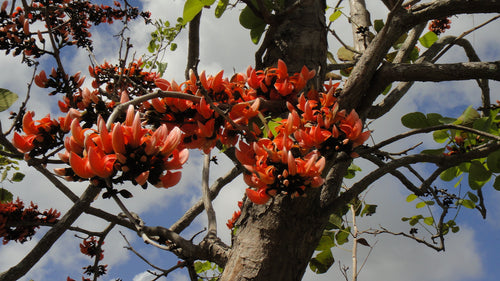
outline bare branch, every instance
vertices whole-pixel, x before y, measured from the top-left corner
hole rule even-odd
[[[179,233],[183,230],[202,212],[204,208],[203,201],[200,199],[197,203],[192,206],[181,218],[170,227],[171,230],[177,233]],[[218,194],[221,189],[235,178],[242,173],[242,169],[238,167],[235,167],[225,175],[219,178],[214,182],[210,188],[210,199],[213,200],[217,197]]]
[[[384,233],[390,234],[396,236],[403,236],[411,239],[417,242],[425,245],[439,252],[444,250],[444,244],[441,244],[437,246],[436,245],[425,240],[409,234],[402,232],[397,232],[399,233],[392,232],[384,228],[381,229],[383,230],[379,230],[367,231],[365,233],[376,235]]]
[[[202,191],[203,195],[202,197],[204,208],[207,214],[208,220],[208,232],[207,236],[213,237],[217,237],[217,230],[216,217],[215,212],[212,205],[212,201],[210,197],[210,192],[208,183],[209,179],[210,155],[210,153],[204,155],[204,160],[202,174]]]

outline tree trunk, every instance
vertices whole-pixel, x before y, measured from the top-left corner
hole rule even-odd
[[[255,205],[247,199],[244,203],[241,217],[236,226],[235,235],[232,242],[232,249],[220,281],[255,280],[275,281],[284,280],[288,281],[301,280],[310,259],[321,237],[323,229],[329,216],[321,212],[319,199],[320,190],[316,189],[307,193],[307,197],[292,199],[288,196],[278,195],[264,205]],[[286,63],[290,73],[298,72],[304,65],[317,71],[319,77],[314,82],[317,87],[321,87],[326,67],[326,59],[327,49],[325,15],[326,3],[322,0],[306,0],[279,19],[277,23],[269,27],[261,49],[256,56],[258,62],[263,54],[262,66],[267,67],[275,64],[280,58]],[[289,7],[298,1],[285,0]]]
[[[321,237],[328,215],[319,212],[318,190],[314,190],[306,197],[292,199],[288,196],[280,195],[276,197],[266,205],[256,205],[246,200],[241,217],[236,229],[231,252],[222,277],[220,281],[253,280],[262,280],[285,281],[301,280],[310,259]]]

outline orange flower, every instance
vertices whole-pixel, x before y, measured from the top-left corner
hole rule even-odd
[[[247,188],[246,190],[246,194],[251,201],[256,204],[263,204],[267,203],[270,198],[270,196],[266,194],[266,190],[264,189],[259,189],[258,191],[252,190],[254,189]]]

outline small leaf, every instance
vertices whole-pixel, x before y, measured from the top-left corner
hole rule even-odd
[[[335,246],[335,242],[332,238],[331,235],[326,235],[324,233],[322,237],[321,237],[317,247],[316,246],[316,251],[322,251],[327,250]]]
[[[333,229],[340,229],[342,226],[342,222],[343,222],[341,217],[336,214],[331,214],[328,223],[326,227],[326,229],[330,230]]]
[[[312,258],[310,262],[309,261],[309,265],[312,271],[318,274],[321,274],[327,272],[328,270],[334,262],[334,259],[332,253],[330,249],[329,249],[319,253],[316,257]]]
[[[419,49],[416,47],[414,47],[411,52],[409,56],[410,61],[415,62],[419,57]]]
[[[451,227],[451,229],[453,233],[457,233],[459,230],[460,229],[459,226],[455,226]]]
[[[451,167],[444,171],[440,174],[440,179],[444,181],[450,181],[452,180],[460,174],[462,174],[461,173],[458,168],[459,167],[453,166],[455,167]]]
[[[229,0],[219,0],[219,1],[215,9],[215,14],[216,18],[220,18],[223,14],[228,6]]]
[[[366,239],[364,238],[360,238],[356,240],[358,243],[365,246],[370,247],[370,246]]]
[[[337,54],[338,58],[343,61],[350,61],[354,60],[354,56],[355,56],[354,52],[353,52],[342,46],[338,49]]]
[[[25,174],[19,172],[15,172],[17,173],[14,173],[11,180],[15,182],[20,182],[24,179],[25,175]]]
[[[363,215],[370,216],[377,212],[376,211],[377,205],[371,204],[366,204],[363,209],[360,215],[361,216],[365,216]]]
[[[447,130],[438,130],[433,132],[433,139],[438,143],[442,143],[446,142],[449,138],[449,135]]]
[[[330,14],[329,20],[330,22],[334,22],[337,19],[342,15],[342,12],[340,10],[336,10],[334,13],[333,12],[331,16]]]
[[[250,31],[250,35],[251,39],[254,44],[258,44],[263,33],[264,33],[266,26],[266,24],[263,24],[251,29]]]
[[[377,33],[383,28],[384,24],[384,23],[382,19],[378,19],[374,21],[374,28]]]
[[[462,199],[457,201],[458,203],[459,204],[465,207],[470,209],[474,209],[475,207],[475,203],[473,201],[466,199]]]
[[[251,9],[247,6],[241,12],[239,17],[239,21],[242,26],[247,29],[253,29],[266,24],[263,19],[255,15]]]
[[[496,177],[494,182],[493,185],[494,189],[498,191],[500,191],[500,177]]]
[[[426,202],[420,202],[416,204],[416,207],[417,209],[422,208],[426,206]]]
[[[18,95],[6,89],[0,88],[0,112],[7,110],[18,98]]]
[[[417,197],[418,199],[418,196],[414,194],[411,194],[407,196],[406,201],[407,202],[411,202],[415,200]]]
[[[471,162],[471,165],[469,169],[469,178],[471,178],[475,181],[484,181],[488,180],[491,176],[491,171],[489,171],[485,168],[484,164],[479,161],[476,160]]]
[[[347,229],[342,229],[338,231],[335,237],[336,241],[338,245],[341,245],[347,242],[348,242],[348,238],[350,234],[350,227],[345,228]]]
[[[387,95],[392,88],[392,83],[390,83],[384,90],[381,94],[383,95]]]
[[[471,192],[467,192],[467,196],[475,203],[476,203],[480,200],[479,199],[475,194]]]
[[[473,123],[476,119],[480,118],[480,114],[471,106],[469,106],[455,122],[456,124],[460,124],[465,126],[469,126],[473,124]]]
[[[442,124],[440,120],[443,118],[442,115],[441,115],[437,113],[428,113],[426,116],[428,124],[431,126],[435,126],[440,125]]]
[[[7,190],[3,188],[0,188],[0,203],[5,203],[12,202],[13,198],[13,194]]]
[[[123,189],[119,191],[119,193],[122,197],[127,198],[131,198],[133,197],[132,193],[127,190]]]
[[[406,127],[412,129],[422,128],[429,127],[428,123],[427,118],[423,113],[419,112],[412,112],[414,113],[409,113],[403,116],[401,119],[402,124]]]
[[[189,22],[202,10],[205,5],[202,1],[198,0],[186,0],[183,11],[183,17],[182,15],[183,20],[183,24],[187,24]]]
[[[330,63],[335,64],[337,63],[332,53],[331,52],[327,52],[327,58]]]
[[[438,37],[434,32],[430,31],[428,32],[420,38],[419,37],[419,41],[423,47],[428,48],[438,40]]]
[[[423,218],[425,219],[423,220],[425,224],[429,225],[429,226],[433,225],[434,221],[433,217],[425,217],[427,218]]]
[[[500,150],[498,150],[494,152],[490,154],[489,154],[486,160],[487,165],[489,170],[494,173],[500,173]]]

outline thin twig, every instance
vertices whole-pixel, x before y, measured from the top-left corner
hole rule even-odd
[[[215,211],[214,211],[210,197],[210,192],[208,183],[209,179],[210,156],[210,152],[204,155],[204,161],[202,173],[202,186],[203,202],[205,210],[207,214],[208,220],[208,231],[207,236],[212,237],[217,237],[217,228]]]

